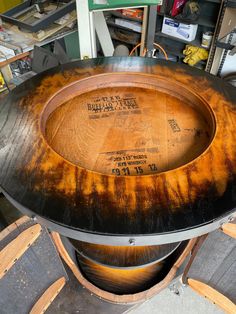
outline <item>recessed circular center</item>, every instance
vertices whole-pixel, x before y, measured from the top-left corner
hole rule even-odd
[[[106,174],[123,175],[140,175],[157,173],[176,168],[189,162],[199,156],[207,147],[212,139],[213,133],[213,119],[209,110],[196,96],[185,94],[181,97],[181,90],[178,90],[176,96],[173,88],[172,92],[166,91],[162,87],[153,85],[117,86],[102,87],[81,93],[70,96],[70,99],[63,101],[63,95],[58,98],[57,103],[45,119],[44,130],[45,136],[50,146],[58,153],[73,164],[78,165],[87,169]]]

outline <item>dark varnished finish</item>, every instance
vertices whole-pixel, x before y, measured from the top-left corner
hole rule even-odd
[[[152,273],[151,269],[146,269],[146,275],[145,273],[145,269],[139,267],[136,271],[137,277],[134,276],[132,280],[129,284],[129,289],[136,286],[136,289],[141,292],[129,294],[119,294],[106,291],[108,287],[105,285],[105,291],[96,286],[86,279],[86,277],[76,265],[76,255],[69,241],[65,237],[61,238],[59,234],[55,232],[52,232],[52,237],[60,255],[64,261],[70,268],[75,276],[83,287],[87,288],[92,294],[96,294],[98,297],[110,301],[108,302],[123,303],[135,303],[147,300],[152,297],[170,284],[170,283],[179,272],[186,258],[187,258],[197,242],[197,238],[186,241],[179,246],[175,252],[162,263],[162,267],[163,273],[153,272],[154,276],[151,279],[150,274]],[[108,282],[109,286],[117,292],[116,287],[116,282],[112,282],[107,276],[106,271],[107,267],[99,267],[95,262],[93,267],[90,262],[88,265],[85,259],[84,271],[88,267],[89,276],[87,277],[93,278],[100,284],[104,286],[103,277],[104,276]],[[154,284],[149,289],[142,291],[145,288],[146,282],[144,282],[144,286],[137,285],[139,274],[141,272],[140,283],[141,283],[145,276],[149,283],[150,284],[152,280]],[[119,289],[125,289],[125,283],[127,280],[124,276],[118,283]],[[132,272],[127,274],[132,279]],[[156,281],[162,277],[162,281]],[[124,285],[120,284],[123,280]]]
[[[155,283],[160,281],[164,278],[166,274],[163,270],[165,263],[164,261],[150,265],[145,267],[133,269],[118,269],[100,265],[92,261],[80,256],[79,259],[79,265],[85,277],[92,283],[101,289],[113,293],[118,294],[134,294],[148,289],[154,285]]]
[[[118,246],[98,245],[70,239],[70,241],[79,254],[80,255],[97,263],[103,265],[108,265],[112,267],[127,268],[131,268],[148,265],[154,263],[156,263],[164,259],[176,250],[181,243],[173,243],[156,246]]]
[[[48,71],[26,82],[14,90],[0,106],[0,187],[19,204],[45,219],[67,228],[84,232],[106,235],[148,235],[175,232],[198,227],[230,213],[236,206],[235,187],[236,159],[235,134],[236,114],[235,106],[236,90],[219,79],[192,68],[167,62],[158,62],[152,59],[134,58],[104,58],[72,63]],[[164,172],[143,176],[118,176],[89,171],[66,160],[49,147],[41,130],[40,117],[48,100],[67,85],[92,76],[113,72],[146,73],[151,80],[164,80],[170,93],[175,94],[177,89],[171,92],[173,86],[179,86],[178,93],[191,93],[208,107],[216,121],[216,126],[211,143],[201,156],[178,168]]]
[[[117,295],[123,294],[124,295],[134,295],[138,293],[147,291],[156,284],[161,282],[165,278],[168,282],[167,274],[174,268],[173,266],[178,258],[180,257],[186,247],[188,243],[183,242],[176,250],[165,259],[161,261],[153,263],[150,265],[143,265],[143,266],[130,269],[125,267],[115,268],[108,265],[103,265],[99,264],[95,261],[90,260],[78,254],[78,263],[83,274],[89,281],[99,288]]]

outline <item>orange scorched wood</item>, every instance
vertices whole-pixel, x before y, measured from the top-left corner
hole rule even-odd
[[[236,202],[234,193],[236,166],[236,131],[235,89],[219,79],[192,68],[171,63],[139,58],[106,58],[68,64],[49,71],[16,88],[0,108],[0,185],[4,193],[11,196],[20,206],[56,224],[84,232],[108,235],[147,235],[184,230],[205,224],[231,212],[235,208]]]

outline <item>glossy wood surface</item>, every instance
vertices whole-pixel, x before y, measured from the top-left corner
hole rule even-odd
[[[26,216],[23,216],[17,220],[16,221],[9,225],[4,229],[0,232],[0,241],[2,240],[8,235],[16,229],[19,228],[20,225],[30,220],[30,218]]]
[[[70,229],[106,235],[147,235],[179,231],[196,227],[210,222],[235,209],[236,135],[235,131],[236,119],[235,101],[236,97],[235,88],[216,78],[196,69],[168,62],[161,62],[148,58],[103,58],[68,64],[46,72],[18,86],[0,106],[0,187],[22,206],[26,207],[33,213]],[[127,119],[115,111],[114,118],[89,119],[88,112],[85,120],[85,109],[94,97],[113,96],[119,92],[123,98],[127,93],[136,94],[142,114],[130,114]],[[146,152],[137,152],[148,157],[135,160],[147,161],[147,167],[143,171],[134,169],[125,175],[114,159],[119,156],[130,156],[134,153],[135,143]],[[114,154],[100,156],[100,152],[110,152],[112,142],[114,142]],[[156,146],[160,153],[148,151]],[[169,137],[173,146],[165,144]],[[114,165],[122,171],[113,171]],[[124,132],[128,126],[127,137]],[[65,119],[66,125],[59,119]],[[110,156],[113,161],[109,164]],[[116,153],[124,150],[120,155]]]
[[[223,232],[229,236],[235,238],[236,240],[236,224],[234,223],[227,223],[221,226],[223,227],[221,228]]]
[[[214,289],[208,285],[195,279],[189,278],[188,281],[189,286],[195,291],[202,296],[207,298],[212,302],[217,305],[222,309],[223,309],[225,313],[231,314],[235,314],[236,312],[236,304],[235,304],[225,296],[218,291]]]
[[[133,267],[142,266],[156,262],[164,259],[176,250],[180,243],[172,243],[163,245],[151,246],[118,246],[98,245],[70,239],[70,241],[79,254],[80,255],[93,261],[99,264],[112,266],[115,267]]]
[[[65,277],[61,277],[52,284],[43,294],[35,304],[31,310],[29,314],[41,314],[45,313],[47,309],[56,297],[60,292],[64,286],[66,282],[66,281]]]
[[[81,271],[77,264],[72,257],[71,250],[65,247],[63,243],[59,234],[55,232],[52,232],[52,237],[55,244],[60,255],[65,262],[70,268],[75,276],[82,285],[100,298],[107,300],[111,302],[120,303],[134,303],[147,300],[152,297],[163,289],[167,287],[174,278],[178,270],[184,262],[189,255],[193,248],[196,243],[197,239],[195,238],[190,240],[180,251],[178,256],[176,256],[172,263],[166,271],[165,274],[163,272],[164,278],[159,282],[155,282],[155,278],[152,286],[148,289],[137,293],[127,294],[122,294],[112,293],[102,289],[91,283]],[[97,279],[101,274],[101,268],[96,271],[96,266],[93,272],[93,267],[88,269],[93,273]]]
[[[5,247],[0,251],[0,279],[5,275],[18,260],[27,250],[34,242],[39,236],[41,231],[41,226],[38,224],[35,225],[30,227],[24,231],[18,236],[13,240]]]
[[[118,268],[114,268],[106,266],[100,265],[92,261],[80,256],[79,259],[79,265],[84,276],[92,283],[101,289],[112,293],[119,294],[134,294],[146,290],[150,288],[156,283],[160,281],[164,278],[166,274],[164,270],[165,261],[160,262],[153,264],[149,266],[132,269]]]
[[[40,225],[25,215],[0,232],[0,268],[3,267],[8,270],[0,280],[0,309],[1,314],[6,313],[30,313],[34,305],[36,305],[34,313],[42,313],[57,294],[63,281],[68,277],[54,245],[46,228]],[[64,279],[57,282],[62,276]],[[51,285],[57,281],[56,285]],[[10,269],[8,265],[12,266]]]

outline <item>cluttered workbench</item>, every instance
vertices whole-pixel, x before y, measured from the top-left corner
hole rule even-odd
[[[112,0],[106,1],[90,0],[44,1],[38,0],[32,1],[28,0],[0,15],[2,19],[3,23],[0,30],[0,66],[2,75],[7,83],[12,82],[12,77],[9,64],[22,58],[27,64],[27,59],[29,52],[33,50],[35,46],[42,47],[59,40],[70,59],[66,60],[64,54],[63,61],[59,59],[59,64],[67,62],[70,60],[79,58],[84,59],[97,57],[99,48],[103,56],[112,56],[115,52],[115,47],[110,34],[104,12],[108,13],[115,9],[122,11],[133,10],[141,8],[142,16],[138,23],[134,20],[132,23],[139,24],[140,32],[139,38],[140,44],[140,56],[144,55],[145,46],[147,46],[147,50],[152,49],[155,33],[156,11],[156,5],[161,3],[159,0],[136,0],[131,3],[121,0],[117,1]],[[43,66],[40,66],[41,71],[47,69]],[[55,59],[51,66],[57,65]],[[65,45],[70,45],[69,52]],[[67,39],[65,44],[62,39]],[[25,68],[25,62],[21,67]],[[17,86],[19,82],[14,82]],[[63,50],[59,48],[60,52]]]
[[[40,47],[44,47],[56,41],[66,38],[67,36],[75,34],[77,31],[76,22],[77,18],[75,8],[64,15],[57,19],[53,17],[53,12],[57,10],[57,4],[50,4],[46,7],[49,13],[39,13],[40,9],[35,5],[29,6],[26,11],[24,7],[26,2],[24,3],[13,8],[4,13],[1,14],[2,22],[0,29],[0,63],[1,73],[8,88],[13,81],[13,75],[12,71],[16,71],[21,72],[27,65],[28,59],[31,52],[35,46]],[[47,16],[52,15],[49,25],[40,26],[40,29],[35,28],[33,20],[40,21],[43,15]],[[10,67],[10,64],[19,60],[23,60],[16,69]],[[14,76],[14,84],[17,85],[22,81],[18,81]],[[17,7],[23,16],[16,16],[20,13],[15,13]],[[17,25],[24,20],[25,26]],[[32,32],[30,27],[26,26],[28,22],[32,27]],[[6,87],[2,84],[2,90]],[[32,7],[30,14],[28,11]]]

